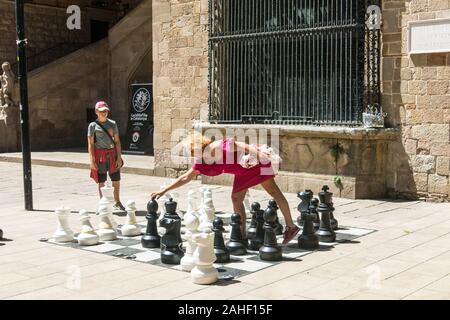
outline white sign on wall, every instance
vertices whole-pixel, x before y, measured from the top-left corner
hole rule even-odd
[[[450,19],[433,19],[435,20],[417,21],[412,21],[408,23],[408,53],[411,54],[436,53],[443,52],[450,52]]]

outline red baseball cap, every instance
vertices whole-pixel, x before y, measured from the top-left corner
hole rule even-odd
[[[108,104],[104,101],[100,101],[96,103],[95,108],[96,111],[103,111],[107,110],[110,111]]]

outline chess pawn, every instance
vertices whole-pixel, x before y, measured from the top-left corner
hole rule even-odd
[[[60,207],[55,210],[58,219],[58,223],[57,228],[53,235],[54,240],[57,242],[70,242],[74,240],[74,234],[72,230],[70,228],[68,224],[68,218],[71,212],[70,208],[66,207]]]
[[[113,188],[108,185],[110,184],[106,184],[105,186],[101,188],[102,193],[102,197],[99,202],[99,207],[98,212],[100,212],[100,207],[104,206],[108,209],[107,210],[109,217],[110,222],[114,230],[117,231],[118,224],[117,223],[114,218],[113,213],[112,207],[114,199],[113,194]]]
[[[223,233],[225,230],[223,226],[223,221],[220,217],[216,217],[213,222],[214,242],[214,252],[216,256],[216,262],[219,263],[225,263],[230,261],[230,254],[224,243]]]
[[[197,214],[195,213],[197,213],[199,209],[199,204],[198,206],[199,201],[196,190],[189,190],[188,193],[188,202],[187,213],[189,212]]]
[[[109,217],[109,211],[107,207],[105,206],[100,206],[99,210],[99,214],[101,221],[99,225],[99,228],[97,232],[100,238],[100,241],[111,241],[117,239],[117,233],[115,229],[113,227]]]
[[[264,241],[264,237],[265,233],[264,228],[264,210],[258,209],[256,212],[256,227],[255,236],[251,239],[250,240],[249,249],[255,251],[259,250],[262,245],[263,247]]]
[[[302,234],[298,237],[298,244],[299,248],[308,250],[311,249],[315,249],[319,247],[319,240],[317,236],[315,235],[315,231],[313,223],[316,217],[315,214],[310,213],[309,210],[300,214],[303,215],[304,226],[303,224]]]
[[[129,200],[126,204],[125,208],[127,213],[127,220],[125,224],[121,227],[121,232],[122,236],[136,236],[141,235],[141,229],[138,225],[137,226],[135,212],[136,214],[136,208],[135,201],[133,200]]]
[[[277,210],[279,209],[275,200],[273,199],[271,200],[269,200],[269,206],[271,206],[274,210],[276,219],[275,220],[275,234],[278,235],[283,235],[283,229],[284,231],[283,225],[279,222]]]
[[[193,238],[197,247],[194,253],[194,257],[195,265],[191,272],[191,278],[194,283],[203,285],[210,284],[217,282],[218,278],[218,273],[217,269],[213,267],[213,264],[216,260],[216,256],[214,253],[214,235],[211,231],[194,234]]]
[[[298,192],[297,197],[301,199],[301,201],[298,206],[297,209],[300,213],[300,214],[297,219],[297,221],[298,225],[303,226],[304,224],[304,220],[302,220],[303,216],[302,214],[303,212],[307,212],[309,209],[310,203],[313,196],[313,192],[309,189],[308,189],[303,192]]]
[[[246,247],[244,244],[244,242],[241,230],[241,219],[239,214],[234,213],[231,217],[231,232],[230,239],[226,246],[226,247],[229,251],[231,255],[245,255],[247,252]]]
[[[321,242],[334,242],[336,239],[336,235],[334,231],[331,226],[330,215],[330,209],[328,205],[330,199],[333,194],[328,192],[324,191],[319,193],[320,202],[318,210],[321,215],[320,227],[316,234]]]
[[[260,209],[260,205],[258,202],[254,202],[251,206],[251,210],[250,212],[252,216],[251,220],[250,225],[247,231],[247,237],[250,241],[255,237],[256,233],[256,229],[257,225],[256,218],[257,213]]]
[[[270,261],[282,261],[282,248],[278,245],[275,232],[276,224],[276,212],[273,207],[269,205],[267,209],[264,212],[264,229],[265,233],[264,240],[264,244],[259,250],[259,256],[261,260]]]
[[[160,240],[161,238],[158,233],[157,226],[157,221],[158,217],[157,214],[158,208],[158,204],[156,200],[150,200],[147,204],[147,213],[146,217],[147,221],[147,225],[145,234],[141,237],[141,243],[144,248],[160,248]]]
[[[80,210],[79,212],[81,224],[82,224],[81,231],[77,238],[78,243],[82,246],[86,246],[95,245],[99,243],[99,236],[95,231],[91,223],[90,222],[90,218],[86,210]]]
[[[166,212],[164,216],[160,221],[160,226],[167,230],[164,234],[161,239],[161,262],[165,264],[172,264],[176,265],[180,264],[182,258],[184,254],[182,250],[181,225],[181,218],[177,215],[176,210],[177,203],[173,199],[169,199],[165,204],[165,210]]]
[[[317,210],[317,209],[319,205],[319,201],[317,198],[313,198],[309,207],[309,212],[312,214],[314,214],[315,218],[313,222],[313,226],[316,231],[319,229],[320,225],[320,216]]]
[[[193,255],[196,249],[196,244],[194,241],[193,236],[199,232],[197,232],[199,225],[199,220],[197,215],[192,211],[192,207],[190,207],[184,216],[184,220],[187,230],[185,234],[186,244],[186,251],[180,262],[182,271],[191,271],[195,266],[194,256]],[[189,198],[189,193],[188,196]]]

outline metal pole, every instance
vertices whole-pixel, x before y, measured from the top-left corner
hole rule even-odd
[[[17,42],[18,77],[20,89],[20,108],[21,130],[21,138],[23,161],[24,194],[25,200],[25,209],[29,211],[33,210],[32,187],[31,160],[29,132],[28,92],[27,79],[26,43],[24,21],[24,0],[16,0],[16,20]]]

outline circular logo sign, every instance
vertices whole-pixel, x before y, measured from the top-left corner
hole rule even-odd
[[[140,136],[141,135],[137,132],[134,132],[132,136],[132,141],[135,143],[139,140]]]
[[[133,107],[135,111],[140,113],[145,111],[149,106],[151,101],[150,100],[151,96],[149,90],[145,88],[140,88],[140,89],[136,91],[133,97]]]

